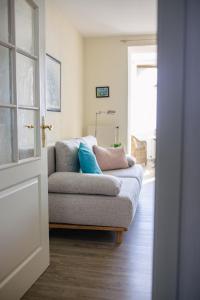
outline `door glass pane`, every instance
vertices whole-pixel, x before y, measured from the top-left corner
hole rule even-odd
[[[4,108],[0,108],[0,163],[1,165],[4,164],[12,162],[12,110],[10,109]]]
[[[25,105],[30,106],[34,105],[35,83],[35,61],[25,56],[18,53],[17,54],[17,90],[18,104],[21,105]]]
[[[10,103],[11,94],[11,90],[10,85],[11,87],[10,80],[10,50],[4,47],[0,46],[0,104],[6,104]]]
[[[19,109],[18,114],[18,130],[19,150],[19,159],[23,159],[27,158],[35,156],[34,155],[35,145],[35,112],[30,110],[27,110]],[[34,128],[27,128],[27,126],[32,126],[30,125],[34,126]]]
[[[8,42],[9,33],[8,20],[8,0],[0,0],[0,40],[7,42]]]
[[[16,15],[16,46],[28,52],[33,54],[34,52],[34,18],[34,8],[25,0],[17,0],[15,1]]]

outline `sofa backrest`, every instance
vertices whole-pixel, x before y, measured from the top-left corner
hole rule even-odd
[[[87,137],[75,138],[71,139],[57,142],[54,146],[49,146],[48,149],[48,173],[49,177],[52,173],[56,172],[79,172],[80,169],[78,157],[78,150],[80,142],[83,142],[87,144],[88,144],[92,149],[93,145],[97,145],[97,141],[95,137],[91,136],[85,136]]]
[[[56,172],[56,163],[55,150],[55,146],[53,145],[51,145],[47,147],[47,151],[48,165],[48,175],[49,177],[52,173]]]

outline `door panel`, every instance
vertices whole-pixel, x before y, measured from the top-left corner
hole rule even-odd
[[[1,143],[0,150],[0,164],[6,164],[12,162],[12,131],[13,117],[13,113],[11,109],[7,108],[0,108],[0,139]]]
[[[46,167],[46,160],[44,164],[44,169],[40,170],[41,168],[41,162],[40,158],[32,158],[34,159],[30,159],[22,161],[17,164],[13,164],[15,166],[9,165],[9,167],[1,168],[0,171],[0,191],[7,189],[10,187],[30,179],[37,177],[41,174],[41,172],[45,173],[47,172]],[[43,149],[44,153],[46,156],[46,149]],[[42,180],[47,180],[46,175],[44,179],[42,177]],[[19,177],[19,173],[20,171],[20,175]]]
[[[0,299],[7,300],[16,300],[20,298],[48,266],[49,262],[48,212],[47,165],[47,156],[46,147],[42,148],[41,139],[41,121],[45,114],[45,71],[44,0],[0,0],[0,141],[1,145],[0,150],[0,259]]]
[[[8,27],[8,0],[1,0],[0,3],[0,39],[6,42],[8,41],[9,34]]]
[[[33,5],[31,5],[31,1],[19,0],[15,0],[15,7],[16,17],[15,15],[16,23],[16,44],[18,48],[20,48],[29,53],[34,54],[35,46],[35,31],[34,33],[36,14],[35,9]]]
[[[11,101],[11,90],[10,71],[10,51],[8,48],[1,46],[0,47],[0,95],[1,103],[4,104],[9,104]]]
[[[0,262],[2,260],[0,281],[4,280],[5,281],[8,276],[12,276],[14,269],[26,260],[28,256],[41,246],[40,230],[39,226],[40,222],[40,212],[39,181],[39,177],[26,182],[0,192],[0,198],[1,206],[0,217],[1,221],[4,225],[4,228],[0,227],[0,240],[3,241],[0,254]],[[9,211],[9,219],[7,214],[4,213]],[[4,230],[5,226],[7,230]],[[14,207],[14,209],[10,208]]]
[[[34,157],[35,155],[36,134],[35,130],[36,126],[35,119],[36,121],[36,112],[32,110],[19,109],[18,114],[18,130],[19,150],[19,160],[24,159],[30,157]],[[32,128],[28,128],[29,125]]]
[[[34,60],[19,53],[17,53],[17,92],[18,104],[20,105],[33,106],[35,103],[35,62]]]

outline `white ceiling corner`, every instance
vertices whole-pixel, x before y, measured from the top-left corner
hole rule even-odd
[[[107,36],[124,35],[147,34],[155,34],[157,25],[157,0],[57,0],[63,11],[65,12],[66,16],[71,22],[80,32],[84,36],[88,37],[95,36]]]

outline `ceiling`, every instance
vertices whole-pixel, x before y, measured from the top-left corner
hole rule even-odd
[[[157,15],[157,0],[58,0],[58,2],[68,18],[72,23],[80,32],[84,36],[88,37],[95,36],[129,35],[138,34],[152,34],[156,33]]]

